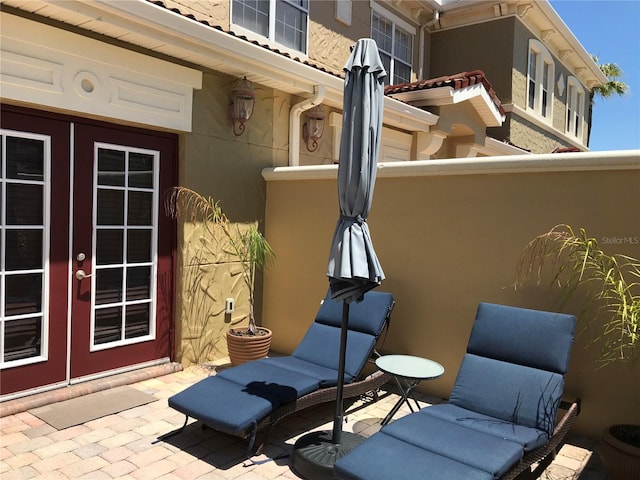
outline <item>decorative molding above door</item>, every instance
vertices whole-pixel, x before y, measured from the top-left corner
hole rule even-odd
[[[191,131],[193,90],[202,87],[202,72],[125,49],[54,27],[1,12],[2,19],[0,77],[2,98],[36,106],[44,106],[78,114],[182,131]]]

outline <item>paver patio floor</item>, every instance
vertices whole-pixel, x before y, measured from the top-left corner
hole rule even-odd
[[[64,479],[126,479],[181,480],[204,479],[214,480],[231,479],[245,480],[298,479],[290,469],[288,456],[296,439],[311,430],[331,430],[334,411],[333,403],[312,408],[286,418],[275,427],[262,455],[246,460],[246,441],[210,430],[200,428],[200,424],[191,420],[184,432],[162,441],[157,438],[182,426],[185,417],[167,406],[167,398],[209,374],[209,370],[201,367],[191,367],[184,370],[134,383],[132,387],[157,397],[157,401],[59,431],[26,411],[0,417],[0,476],[3,480],[36,478],[49,480]],[[593,451],[593,441],[570,435],[567,443],[541,478],[548,480],[606,480],[597,456]],[[380,422],[398,398],[391,388],[382,392],[382,398],[374,403],[365,399],[345,403],[346,410],[344,430],[368,436],[380,429]],[[405,405],[394,418],[407,414],[409,410]],[[423,404],[434,403],[440,400],[422,397]]]

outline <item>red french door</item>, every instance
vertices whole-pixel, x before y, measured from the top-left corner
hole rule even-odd
[[[170,357],[173,281],[173,227],[163,211],[162,193],[174,183],[177,160],[177,136],[63,117],[46,116],[34,111],[3,107],[2,232],[0,247],[3,255],[0,281],[3,296],[0,327],[1,395],[77,380]]]
[[[170,356],[170,341],[172,246],[171,224],[164,213],[161,193],[171,187],[176,148],[174,136],[159,136],[124,130],[106,129],[100,126],[78,124],[75,128],[75,158],[72,256],[71,377],[75,378]]]
[[[3,108],[1,135],[0,202],[2,210],[0,217],[0,364],[0,394],[5,394],[45,385],[61,383],[67,379],[67,317],[69,292],[68,269],[69,229],[63,226],[68,223],[69,201],[69,161],[71,149],[68,122],[51,119],[45,123],[31,116]],[[52,223],[59,224],[61,228],[53,228]]]

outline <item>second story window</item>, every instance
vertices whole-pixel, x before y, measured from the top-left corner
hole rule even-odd
[[[566,127],[566,133],[572,136],[578,137],[580,140],[582,137],[583,121],[584,115],[585,95],[584,90],[576,78],[571,76],[567,80],[567,95],[566,106],[567,110]]]
[[[552,58],[548,51],[543,44],[536,40],[530,40],[529,47],[528,86],[528,93],[527,108],[534,111],[539,115],[547,119],[551,118],[554,70],[554,63]]]
[[[232,0],[232,23],[265,37],[272,41],[306,54],[307,50],[307,37],[309,0]]]
[[[372,27],[371,36],[376,41],[382,61],[387,71],[387,76],[385,80],[385,85],[411,82],[412,78],[413,40],[414,34],[409,31],[409,28],[401,28],[399,20],[388,18],[384,16],[375,9],[372,16]]]

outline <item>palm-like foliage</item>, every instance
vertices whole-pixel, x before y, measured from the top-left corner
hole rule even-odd
[[[597,56],[592,56],[593,60],[608,79],[609,81],[602,85],[593,88],[594,93],[604,98],[608,98],[616,94],[622,96],[628,92],[628,85],[619,79],[623,76],[623,71],[617,64],[613,63],[600,64]]]
[[[600,247],[596,239],[588,237],[584,229],[580,229],[576,234],[569,225],[558,225],[548,232],[538,236],[525,247],[517,266],[517,285],[522,285],[529,276],[535,275],[539,283],[546,266],[551,269],[552,283],[560,286],[563,306],[580,287],[586,289],[587,303],[580,317],[587,323],[595,318],[597,314],[602,313],[606,319],[601,331],[594,340],[601,340],[604,345],[597,359],[604,365],[617,360],[632,360],[639,354],[640,346],[640,260],[620,254],[607,254]]]
[[[593,55],[592,58],[594,62],[598,65],[600,69],[608,79],[607,83],[595,87],[590,91],[589,114],[589,119],[587,133],[587,146],[589,143],[591,134],[591,130],[593,122],[593,111],[594,97],[597,95],[603,98],[609,98],[616,94],[622,96],[626,95],[628,91],[628,85],[619,79],[623,76],[623,71],[616,63],[610,63],[600,64],[597,56]]]
[[[243,274],[243,278],[249,290],[249,320],[248,333],[256,335],[256,326],[254,312],[254,290],[257,271],[269,264],[274,257],[274,253],[270,245],[258,229],[253,225],[243,231],[237,227],[234,235],[228,235],[229,243],[231,247],[231,253],[241,259],[241,263]]]
[[[274,259],[275,255],[270,245],[255,225],[244,227],[231,223],[217,201],[210,197],[206,197],[191,189],[184,187],[174,187],[169,190],[165,200],[165,211],[172,218],[181,217],[190,222],[201,221],[212,239],[217,240],[218,231],[222,234],[224,243],[222,247],[225,252],[237,258],[241,266],[243,280],[249,291],[249,324],[247,329],[248,333],[255,335],[257,331],[254,312],[254,290],[257,272],[266,266]]]

